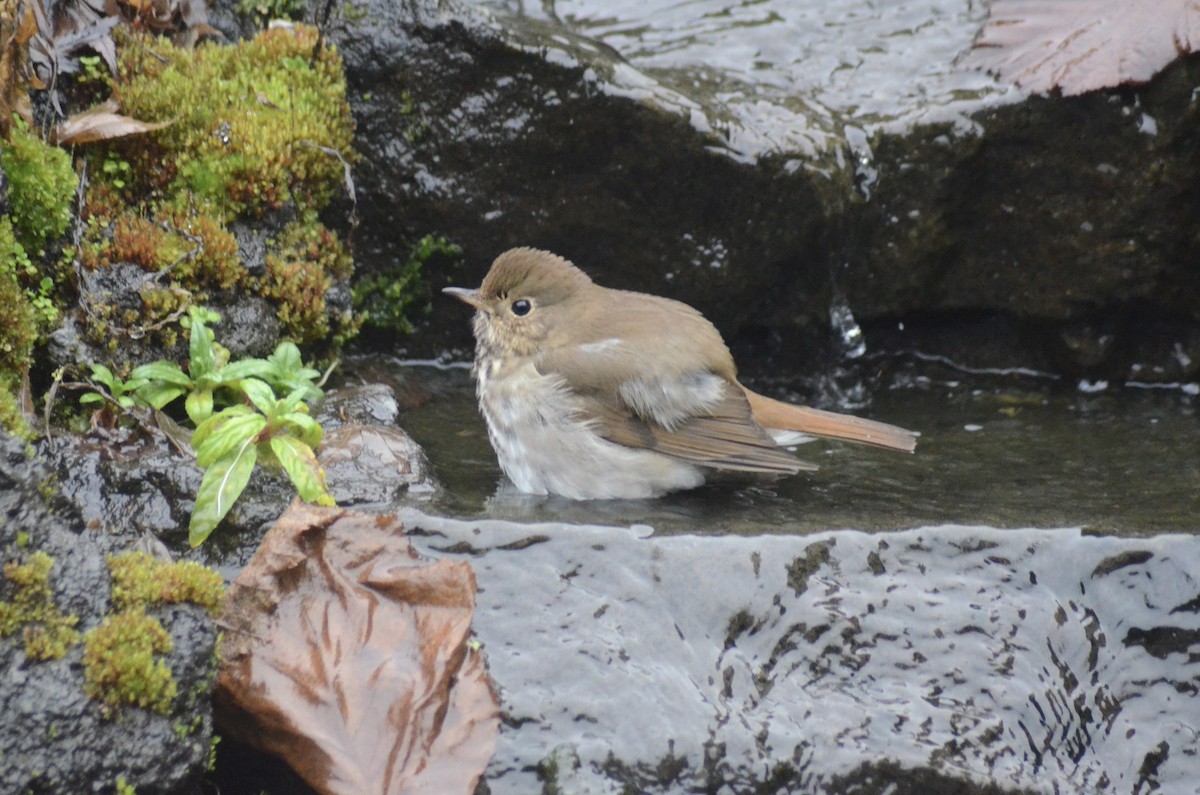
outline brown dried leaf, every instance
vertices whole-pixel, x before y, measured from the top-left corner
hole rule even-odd
[[[479,654],[466,646],[476,590],[473,572],[467,562],[422,560],[408,543],[397,520],[296,503],[279,519],[230,590],[222,620],[225,631],[216,701],[222,733],[284,758],[315,790],[332,795],[366,795],[404,793],[472,793],[492,754],[498,723],[497,700]]]
[[[89,143],[153,131],[169,126],[172,122],[146,123],[117,112],[118,104],[110,99],[84,112],[72,115],[56,129],[56,142],[61,145],[69,145]]]
[[[1146,82],[1179,56],[1200,50],[1200,0],[997,0],[990,6],[989,19],[971,53],[963,60],[966,66],[984,69],[1033,92],[1045,93],[1057,88],[1067,97],[1123,84]]]

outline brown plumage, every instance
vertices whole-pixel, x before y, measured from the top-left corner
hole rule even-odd
[[[578,497],[645,496],[697,484],[704,479],[700,468],[789,474],[814,468],[778,448],[769,431],[791,431],[909,451],[915,448],[915,434],[895,426],[776,401],[749,390],[737,381],[735,364],[718,331],[699,312],[681,302],[645,294],[601,287],[568,261],[547,252],[522,247],[499,255],[478,291],[447,287],[447,292],[476,307],[476,374],[481,407],[503,468],[522,490]],[[595,485],[606,478],[618,483]]]

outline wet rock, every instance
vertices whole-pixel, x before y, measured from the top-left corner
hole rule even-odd
[[[1176,607],[1200,598],[1192,573],[1200,563],[1200,549],[1188,535],[1135,539],[1085,537],[1077,530],[1005,530],[947,526],[873,535],[841,530],[806,536],[646,536],[634,529],[455,521],[412,514],[401,515],[421,546],[442,555],[470,555],[480,587],[474,627],[502,696],[504,723],[486,784],[493,795],[554,790],[589,792],[1023,793],[1048,791],[1138,793],[1152,780],[1163,791],[1185,791],[1200,773],[1192,747],[1198,696],[1193,681],[1198,626],[1196,611]]]
[[[393,388],[389,384],[375,383],[367,383],[358,386],[341,388],[327,393],[325,399],[321,404],[316,419],[326,428],[346,423],[389,425],[395,424],[399,416],[399,405]]]
[[[394,427],[400,412],[393,388],[385,384],[365,384],[357,387],[348,387],[328,393],[317,418],[327,430],[318,453],[330,489],[338,504],[344,507],[366,505],[389,506],[406,495],[415,498],[432,498],[439,488],[424,450],[402,428]]]
[[[201,607],[183,604],[150,609],[170,634],[173,649],[164,656],[179,689],[166,715],[130,706],[108,707],[84,694],[83,649],[78,639],[68,644],[62,658],[39,661],[28,658],[22,632],[0,639],[0,745],[4,750],[4,764],[0,766],[0,791],[72,793],[110,791],[121,781],[141,792],[195,793],[208,763],[212,738],[210,698],[215,670],[216,627]],[[74,629],[81,634],[98,626],[112,608],[106,556],[124,549],[118,538],[84,529],[84,522],[65,499],[52,496],[56,481],[44,464],[28,459],[22,443],[0,433],[0,550],[6,562],[30,560],[37,552],[53,557],[49,578],[53,601],[59,613],[77,618]],[[14,581],[0,578],[0,601],[14,599]]]
[[[57,435],[42,453],[53,469],[58,492],[78,511],[88,529],[122,539],[130,545],[146,534],[156,537],[178,554],[188,551],[188,523],[203,473],[189,451],[180,452],[148,415],[142,415],[137,423],[123,424],[83,436]],[[204,554],[219,560],[223,550],[249,545],[250,552],[269,526],[294,497],[294,489],[283,474],[268,472],[259,467],[218,531],[204,548]]]
[[[571,256],[613,286],[665,292],[701,305],[718,319],[742,322],[761,313],[805,324],[813,304],[806,297],[828,294],[828,273],[818,237],[823,211],[812,182],[746,166],[715,150],[717,138],[696,134],[688,119],[607,91],[602,75],[629,71],[612,53],[579,37],[537,27],[506,31],[472,8],[423,1],[409,4],[369,3],[359,18],[339,20],[330,32],[344,56],[364,161],[355,170],[361,222],[355,250],[363,270],[382,272],[420,236],[435,231],[464,246],[472,266],[465,274],[436,274],[437,285],[477,281],[493,255],[512,245],[540,245]],[[467,344],[467,329],[460,312],[434,314],[433,325],[449,335],[422,334],[421,345]]]
[[[230,352],[231,361],[246,358],[265,358],[271,354],[280,340],[282,325],[279,320],[277,310],[266,300],[256,296],[246,295],[236,302],[225,305],[221,310],[221,321],[215,329],[219,340]]]
[[[350,372],[354,378],[367,384],[383,385],[389,389],[396,406],[402,413],[421,407],[434,398],[433,392],[412,370],[386,357],[370,356],[363,356],[347,362],[344,371]],[[391,420],[381,416],[375,417],[378,422],[387,423],[395,420],[394,414]]]
[[[883,20],[898,27],[892,36],[850,25],[817,25],[819,9],[806,29],[814,66],[790,98],[768,81],[747,90],[735,82],[754,75],[721,75],[728,62],[674,68],[669,56],[637,38],[638,25],[597,25],[629,58],[548,14],[493,12],[430,0],[399,4],[373,1],[329,29],[345,58],[363,159],[355,172],[362,221],[356,248],[362,270],[382,273],[423,233],[442,233],[463,246],[469,266],[462,274],[433,274],[435,285],[477,282],[493,255],[512,245],[546,246],[572,259],[606,284],[669,295],[697,305],[731,338],[777,330],[802,342],[788,352],[792,368],[819,369],[804,351],[827,336],[830,308],[841,294],[864,327],[903,319],[911,328],[905,349],[952,356],[955,332],[979,316],[999,318],[1016,332],[993,356],[990,347],[973,351],[974,366],[1000,367],[1014,346],[1028,367],[1044,360],[1068,374],[1123,379],[1135,363],[1141,378],[1168,381],[1173,343],[1200,333],[1200,285],[1190,264],[1196,242],[1193,141],[1200,120],[1191,105],[1200,56],[1181,59],[1143,88],[1098,92],[1076,97],[1032,98],[951,64],[972,45],[983,11],[957,12],[955,18]],[[436,312],[429,329],[403,344],[426,352],[469,343],[459,312]],[[875,53],[920,52],[922,45],[939,54],[891,69]],[[851,78],[836,64],[839,47],[860,57]],[[1143,327],[1152,320],[1169,327],[1147,342]],[[679,47],[722,46],[701,35]],[[1080,341],[1075,331],[1088,326],[1106,330]],[[926,27],[937,29],[937,39],[919,38]],[[870,348],[891,349],[867,335]]]
[[[438,487],[432,476],[429,464],[421,447],[399,428],[378,427],[349,423],[328,433],[323,441],[319,455],[332,494],[340,506],[357,506],[368,504],[385,505],[393,503],[406,494],[410,497],[432,497]]]

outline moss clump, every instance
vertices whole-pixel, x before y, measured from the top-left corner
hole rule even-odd
[[[88,695],[110,706],[131,705],[167,714],[177,691],[177,685],[169,667],[161,656],[170,652],[173,647],[170,635],[156,619],[147,615],[140,609],[133,609],[110,615],[100,625],[84,634],[84,689]]]
[[[327,43],[317,50],[318,32],[309,26],[273,28],[238,46],[189,48],[125,46],[120,51],[121,73],[130,77],[118,87],[125,113],[144,121],[172,123],[149,137],[149,146],[130,146],[122,151],[131,165],[130,180],[142,193],[165,189],[170,194],[189,193],[222,211],[225,220],[293,203],[300,209],[322,209],[343,182],[343,163],[322,148],[351,155],[352,122],[339,55]]]
[[[161,561],[143,552],[129,552],[108,557],[108,565],[112,581],[112,600],[115,612],[106,618],[102,624],[84,635],[84,659],[85,693],[111,707],[131,705],[167,714],[177,694],[177,684],[163,656],[173,649],[171,636],[158,620],[146,613],[146,609],[159,604],[193,603],[202,606],[214,617],[219,611],[224,593],[223,579],[218,573],[197,563]]]
[[[324,296],[336,279],[348,279],[352,269],[352,258],[336,235],[311,216],[306,217],[287,226],[274,242],[265,259],[266,274],[261,278],[260,289],[262,296],[275,300],[280,304],[279,317],[288,333],[300,342],[309,342],[321,339],[330,333],[330,320]],[[342,317],[339,324],[343,334],[357,330],[357,321],[350,317]]]
[[[118,610],[139,609],[163,603],[193,603],[203,607],[214,617],[219,613],[225,590],[223,578],[218,572],[193,562],[172,562],[160,560],[142,552],[131,552],[109,557],[108,565],[112,579],[112,597],[114,605]]]
[[[14,375],[24,370],[30,363],[31,352],[38,335],[37,316],[20,282],[21,277],[33,267],[24,249],[16,239],[13,228],[8,218],[0,218],[0,373]]]
[[[46,553],[39,551],[31,554],[24,563],[10,561],[4,565],[4,578],[14,590],[10,600],[0,601],[0,638],[8,637],[22,630],[26,656],[34,660],[49,660],[61,658],[70,646],[79,641],[79,634],[75,629],[77,616],[61,614],[54,599],[49,576],[55,560]]]
[[[46,243],[62,237],[71,219],[71,206],[78,183],[68,152],[48,145],[36,137],[24,121],[14,117],[10,141],[0,143],[0,164],[9,180],[8,188],[13,220],[18,233],[18,239],[27,252],[39,255]]]
[[[318,32],[311,27],[275,28],[239,45],[181,49],[156,39],[152,48],[119,33],[122,82],[112,85],[126,113],[147,122],[169,122],[166,127],[135,139],[116,140],[89,150],[91,180],[84,209],[86,228],[80,256],[84,268],[97,269],[128,262],[162,276],[141,289],[140,317],[128,317],[128,307],[93,306],[91,335],[99,342],[113,336],[105,326],[109,323],[162,330],[171,324],[162,322],[192,303],[207,302],[215,291],[251,292],[276,302],[288,336],[307,343],[331,337],[336,345],[356,334],[359,323],[351,312],[330,312],[324,295],[335,282],[349,280],[353,262],[340,240],[317,221],[317,214],[343,186],[344,164],[336,152],[352,159],[352,122],[339,55],[327,43],[318,49]],[[237,219],[273,212],[301,219],[289,224],[267,250],[263,274],[251,276],[227,225]]]
[[[30,438],[32,432],[17,408],[16,392],[23,372],[29,367],[35,345],[44,325],[59,315],[46,294],[54,287],[49,279],[37,281],[38,272],[19,240],[11,219],[0,217],[0,426],[21,437]],[[26,289],[25,284],[38,286]]]

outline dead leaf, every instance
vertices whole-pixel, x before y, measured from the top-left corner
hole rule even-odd
[[[295,502],[271,529],[254,557],[232,586],[221,621],[225,633],[216,700],[221,732],[285,759],[315,790],[332,795],[392,795],[398,793],[472,793],[491,756],[498,727],[498,703],[480,655],[467,645],[475,591],[474,573],[467,562],[421,559],[408,543],[397,520]]]
[[[116,102],[110,99],[84,112],[73,115],[57,127],[56,142],[61,145],[69,145],[89,143],[153,131],[169,126],[172,122],[147,123],[117,112],[118,106]]]
[[[1033,92],[1046,93],[1058,88],[1065,97],[1128,83],[1144,83],[1178,57],[1200,49],[1200,0],[997,0],[990,7],[989,18],[974,48],[962,62],[967,66],[986,70]]]

